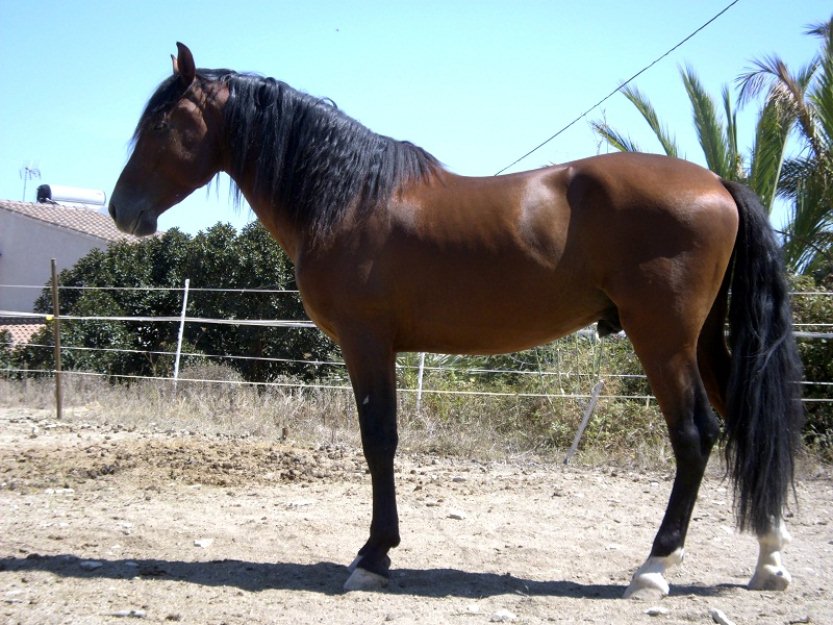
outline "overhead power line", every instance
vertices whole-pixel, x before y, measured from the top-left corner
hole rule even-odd
[[[612,91],[573,120],[526,153],[496,172],[495,175],[499,175],[528,157],[549,143],[574,125],[617,93],[631,82],[650,69],[665,58],[674,52],[715,21],[741,0],[733,0],[720,11],[674,46],[620,84]]]

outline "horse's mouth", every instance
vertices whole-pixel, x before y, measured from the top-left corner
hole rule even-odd
[[[155,233],[157,226],[157,220],[155,216],[149,215],[145,210],[140,211],[130,228],[130,234],[138,237],[147,236]]]
[[[112,200],[108,208],[108,210],[118,229],[123,232],[138,237],[150,235],[156,233],[157,221],[156,216],[143,209],[138,211],[133,219],[129,221],[125,221],[124,216],[124,211],[120,211]]]

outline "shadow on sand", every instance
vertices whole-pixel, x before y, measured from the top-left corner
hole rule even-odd
[[[235,560],[198,561],[193,562],[149,559],[140,560],[106,559],[87,561],[71,554],[51,555],[31,554],[22,558],[9,557],[0,559],[0,572],[27,572],[42,571],[66,578],[95,579],[119,579],[146,578],[167,579],[208,586],[230,586],[252,592],[276,589],[315,592],[331,595],[344,593],[342,586],[349,574],[346,566],[328,562],[311,564],[250,562]],[[474,599],[510,593],[531,596],[549,596],[607,600],[621,598],[625,585],[607,584],[585,584],[568,581],[535,581],[508,574],[485,573],[440,568],[436,569],[397,569],[392,572],[390,585],[385,592],[430,597],[457,597]],[[706,586],[672,586],[672,595],[716,596],[736,587],[732,585]]]

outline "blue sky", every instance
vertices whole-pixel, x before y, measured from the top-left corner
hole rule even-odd
[[[224,67],[276,77],[304,91],[333,99],[342,109],[375,131],[422,145],[455,172],[468,175],[492,175],[556,131],[724,8],[731,0],[676,1],[672,0],[503,1],[262,1],[238,0],[162,1],[0,0],[0,72],[4,84],[0,107],[0,198],[21,200],[24,187],[18,171],[26,164],[38,166],[43,179],[29,182],[26,200],[33,200],[36,184],[45,183],[102,189],[109,194],[128,155],[128,141],[143,106],[157,84],[169,74],[176,40],[189,44],[199,67]],[[757,58],[777,52],[792,68],[806,64],[818,49],[817,40],[804,34],[806,25],[830,19],[829,0],[741,0],[713,24],[635,81],[677,136],[687,159],[702,163],[679,73],[681,65],[691,64],[714,96]],[[589,128],[589,119],[602,119],[627,132],[647,151],[659,150],[646,128],[623,97],[618,94],[558,138],[510,170],[515,171],[576,159],[606,150]],[[199,190],[160,219],[160,228],[178,226],[191,234],[224,220],[240,227],[253,218],[248,208],[233,211],[224,181],[209,192]],[[741,144],[751,144],[753,107],[741,119]]]

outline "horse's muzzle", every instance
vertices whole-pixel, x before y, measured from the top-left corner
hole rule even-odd
[[[108,211],[118,229],[123,232],[137,236],[147,236],[155,233],[157,226],[157,219],[155,214],[151,211],[143,209],[125,210],[123,204],[116,199],[115,192],[108,206]]]

